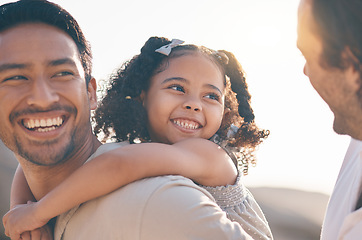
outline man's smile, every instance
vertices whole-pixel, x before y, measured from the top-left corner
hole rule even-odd
[[[34,131],[42,132],[46,132],[54,130],[62,125],[64,121],[64,116],[60,116],[52,118],[32,119],[23,119],[22,122],[23,126],[29,130]]]

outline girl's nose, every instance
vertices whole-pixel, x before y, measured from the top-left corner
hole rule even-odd
[[[202,107],[200,101],[195,99],[188,99],[188,100],[184,102],[183,106],[185,109],[192,110],[197,112],[202,110]]]

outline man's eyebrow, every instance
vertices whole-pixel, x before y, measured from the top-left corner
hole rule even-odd
[[[22,69],[29,68],[30,66],[30,64],[14,63],[8,63],[0,65],[0,72],[7,71],[7,70]],[[48,64],[50,66],[57,66],[65,64],[77,66],[74,60],[70,58],[61,58],[63,59],[58,59],[49,61]]]
[[[61,58],[63,59],[58,59],[49,61],[48,65],[51,66],[57,66],[66,64],[68,65],[72,65],[76,66],[76,64],[74,60],[70,58]]]
[[[27,64],[21,64],[11,63],[7,63],[9,64],[4,64],[0,65],[0,72],[7,71],[7,70],[20,69],[24,69],[30,66]]]

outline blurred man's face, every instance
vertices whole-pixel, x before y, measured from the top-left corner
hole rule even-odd
[[[297,45],[304,56],[306,61],[304,68],[304,74],[309,77],[311,83],[315,89],[323,99],[327,103],[334,114],[335,118],[334,123],[334,130],[338,133],[351,135],[350,128],[351,125],[356,124],[357,119],[362,117],[360,115],[361,111],[358,103],[357,94],[358,87],[357,80],[359,74],[355,72],[352,66],[345,70],[341,70],[336,68],[326,67],[321,67],[321,59],[323,47],[322,40],[316,33],[317,28],[312,13],[312,9],[311,0],[301,0],[298,13],[298,36]]]

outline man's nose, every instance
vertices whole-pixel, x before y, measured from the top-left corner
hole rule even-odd
[[[47,79],[43,77],[40,77],[33,81],[27,101],[28,104],[40,107],[45,108],[54,103],[59,101],[59,95],[58,95],[56,90],[52,85]]]
[[[303,70],[304,76],[305,74],[308,78],[307,68],[306,64],[304,64]]]

